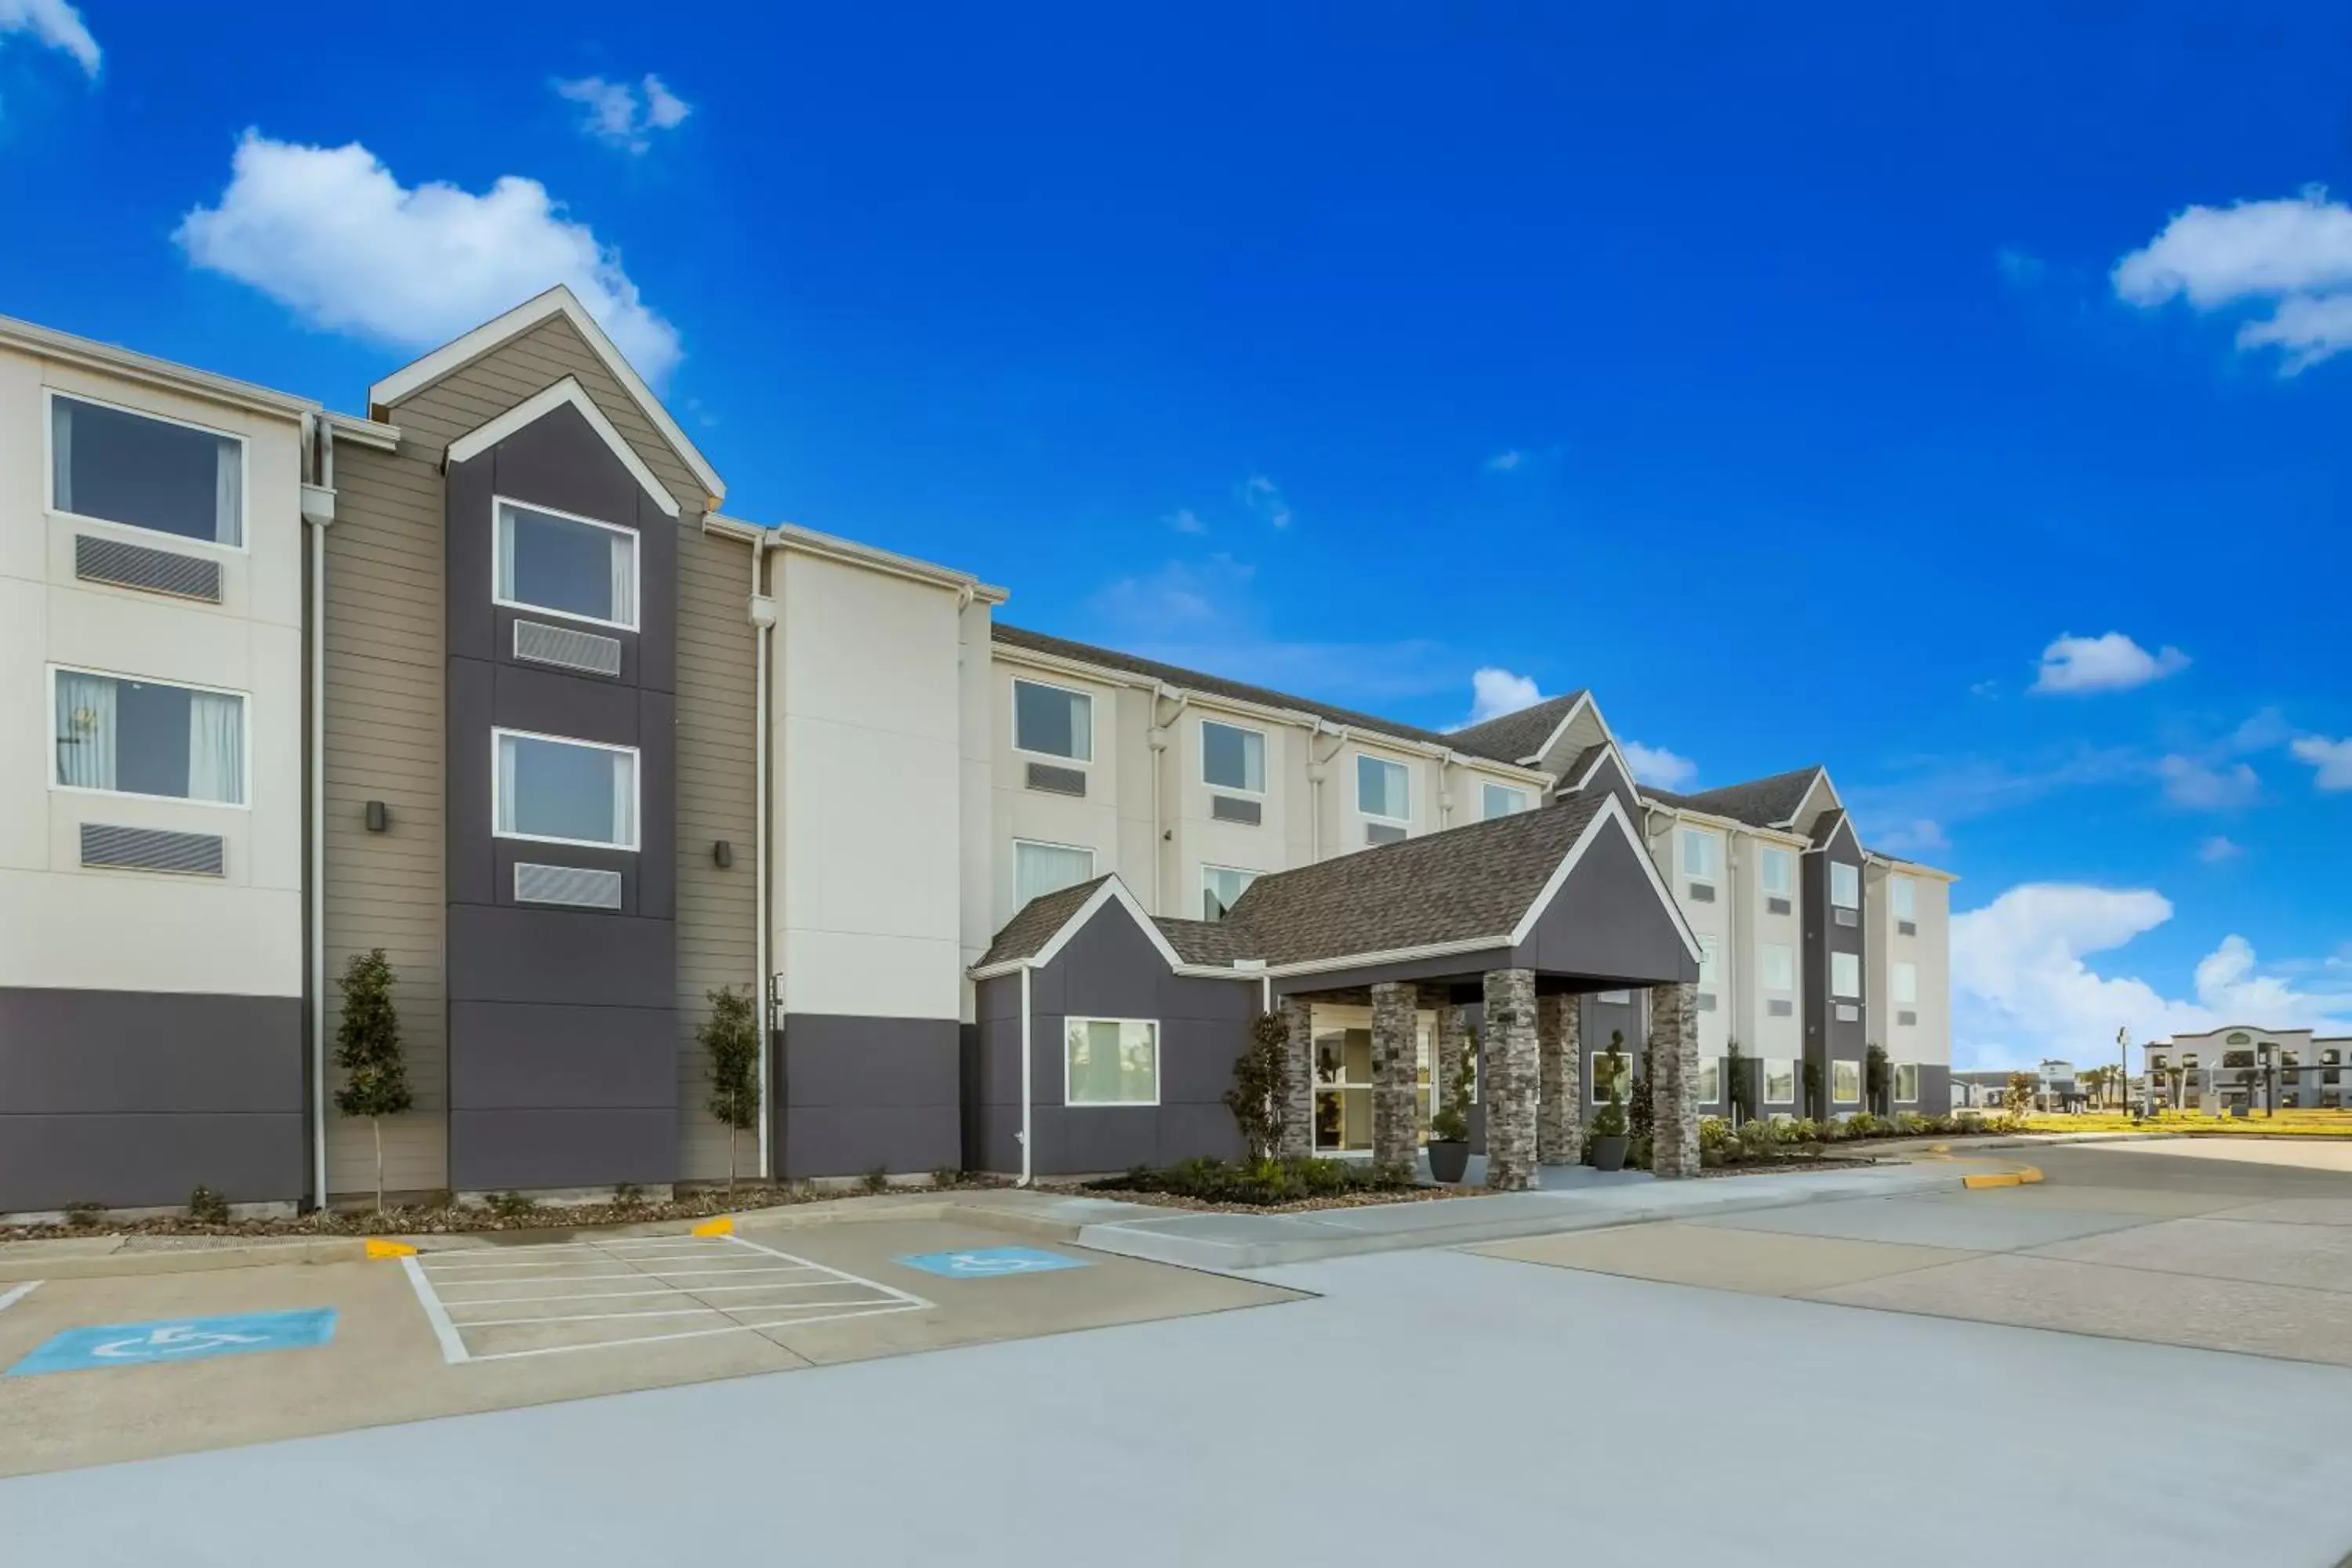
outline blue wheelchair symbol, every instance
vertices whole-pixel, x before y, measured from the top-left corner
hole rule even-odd
[[[903,1266],[939,1276],[961,1279],[998,1278],[1090,1267],[1090,1262],[1042,1249],[1014,1247],[997,1247],[902,1257],[896,1260]]]
[[[314,1347],[331,1342],[338,1316],[335,1309],[308,1310],[80,1327],[58,1332],[9,1369],[8,1376],[206,1359],[214,1356]]]

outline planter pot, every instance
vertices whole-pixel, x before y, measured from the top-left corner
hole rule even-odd
[[[1454,1185],[1463,1182],[1470,1154],[1470,1145],[1466,1140],[1444,1140],[1431,1139],[1426,1146],[1433,1180],[1441,1184]]]
[[[1594,1138],[1591,1144],[1595,1167],[1601,1172],[1615,1172],[1622,1168],[1629,1145],[1630,1138],[1623,1136],[1600,1136]]]

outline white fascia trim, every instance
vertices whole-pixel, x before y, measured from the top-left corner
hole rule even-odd
[[[1119,902],[1149,939],[1172,972],[1190,968],[1165,938],[1114,871],[1036,952],[1025,958],[1010,960],[966,972],[976,981],[1014,973],[1023,968],[1043,968],[1054,961],[1067,943],[1108,902]]]
[[[1837,828],[1823,844],[1809,847],[1802,852],[1806,854],[1826,853],[1836,847],[1841,835],[1852,840],[1854,853],[1866,858],[1867,853],[1863,847],[1850,814],[1843,815]]]
[[[567,287],[559,284],[523,304],[415,361],[370,386],[371,408],[387,408],[498,348],[505,342],[559,313],[568,318],[612,374],[704,487],[712,510],[724,497],[725,486],[716,471],[685,435],[658,399]]]
[[[1804,850],[1811,849],[1810,840],[1803,836],[1781,827],[1765,827],[1743,821],[1664,802],[1644,795],[1640,798],[1644,808],[1675,819],[1696,823],[1729,832],[1742,834],[1769,844]]]
[[[403,435],[397,426],[331,411],[322,411],[319,416],[331,427],[338,441],[348,441],[385,452],[396,451]]]
[[[600,438],[622,462],[646,494],[672,520],[679,517],[681,507],[592,400],[575,377],[567,376],[522,403],[452,441],[446,450],[444,466],[467,461],[567,404],[580,411]]]
[[[1510,945],[1510,939],[1506,933],[1413,947],[1341,955],[1336,957],[1275,965],[1243,973],[1238,977],[1269,976],[1279,978],[1487,951]]]
[[[1560,720],[1540,747],[1529,756],[1520,760],[1522,765],[1531,765],[1538,762],[1559,742],[1565,732],[1581,712],[1594,706],[1589,689],[1580,695],[1577,700]],[[1602,729],[1613,746],[1613,737],[1603,720]],[[1595,717],[1599,716],[1595,707]]]
[[[764,530],[730,519],[722,521],[733,526],[762,531],[775,547],[859,566],[970,595],[975,600],[993,605],[1007,601],[1010,590],[982,582],[968,573],[786,522]]]
[[[1773,826],[1789,827],[1806,814],[1807,804],[1812,800],[1815,792],[1824,786],[1828,788],[1832,805],[1838,809],[1844,809],[1842,797],[1830,779],[1825,766],[1814,769],[1814,777],[1808,784],[1804,793],[1800,798],[1793,816]]]
[[[261,414],[291,418],[321,411],[318,403],[253,384],[212,374],[6,316],[0,316],[0,343],[34,355]]]
[[[1863,852],[1866,862],[1905,874],[1922,877],[1950,884],[1961,879],[1958,874],[1922,863],[1895,857],[1865,847]]]
[[[1670,913],[1675,927],[1693,962],[1701,958],[1701,946],[1690,924],[1671,895],[1623,807],[1621,797],[1609,794],[1511,932],[1507,940],[1514,948],[1528,940],[1538,920],[1559,892],[1585,853],[1601,831],[1603,823],[1612,821],[1635,857],[1661,905]]]

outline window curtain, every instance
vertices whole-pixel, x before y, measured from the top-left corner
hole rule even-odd
[[[494,826],[495,832],[509,833],[516,831],[517,811],[517,767],[518,743],[513,737],[502,736],[499,738],[495,765],[498,801]]]
[[[74,787],[112,790],[117,787],[117,688],[110,679],[60,670],[57,676],[57,743],[58,781]]]
[[[234,546],[242,544],[242,445],[236,441],[223,438],[218,444],[216,455],[215,492],[216,526],[215,537],[220,543]]]
[[[511,508],[500,507],[495,523],[496,559],[494,593],[498,598],[511,600],[516,598],[516,544],[517,519]]]
[[[73,447],[72,405],[63,398],[51,398],[52,428],[51,444],[53,481],[52,507],[58,511],[73,511],[72,460]]]
[[[634,569],[635,557],[634,534],[614,533],[610,536],[610,619],[628,625],[635,625]]]
[[[627,847],[635,845],[635,760],[621,753],[610,753],[612,762],[614,836],[612,842],[617,847]]]
[[[188,798],[233,804],[243,802],[242,701],[236,697],[194,691],[190,694]]]
[[[1090,879],[1094,874],[1093,854],[1089,850],[1024,844],[1016,851],[1016,902],[1025,904],[1034,898]]]
[[[1091,700],[1082,697],[1072,697],[1069,701],[1070,715],[1069,722],[1072,742],[1071,756],[1075,759],[1091,759],[1094,755],[1091,730]],[[1091,862],[1089,858],[1087,871],[1072,880],[1079,880],[1091,874]]]

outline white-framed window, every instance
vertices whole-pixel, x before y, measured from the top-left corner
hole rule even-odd
[[[1595,999],[1601,1003],[1623,1005],[1630,1005],[1633,999],[1632,991],[1623,989],[1601,991],[1595,994]]]
[[[1899,1103],[1916,1103],[1919,1099],[1920,1064],[1905,1062],[1894,1064],[1894,1100]]]
[[[638,752],[634,748],[504,729],[493,730],[492,831],[497,837],[628,850],[638,849]]]
[[[1608,1069],[1612,1058],[1606,1049],[1596,1049],[1591,1058],[1591,1100],[1595,1105],[1606,1102],[1612,1077]],[[1633,1089],[1633,1051],[1629,1048],[1615,1055],[1616,1069],[1614,1079],[1621,1100],[1630,1101]]]
[[[1407,822],[1411,819],[1410,773],[1403,763],[1360,753],[1357,759],[1357,805],[1360,815],[1398,822]]]
[[[1857,867],[1850,863],[1832,860],[1829,869],[1831,900],[1835,907],[1846,909],[1858,909],[1860,901],[1860,874]]]
[[[246,533],[246,443],[243,437],[160,415],[52,390],[48,394],[47,459],[49,510],[62,514],[128,526],[242,550]]]
[[[1766,1104],[1793,1104],[1796,1100],[1798,1077],[1796,1062],[1792,1059],[1765,1059],[1763,1066],[1763,1100]]]
[[[1722,842],[1716,834],[1708,830],[1686,827],[1681,831],[1685,875],[1689,880],[1709,883],[1715,883],[1719,878]]]
[[[1906,1005],[1916,1005],[1917,998],[1917,965],[1910,961],[1898,961],[1892,965],[1892,998],[1897,1004]]]
[[[1026,905],[1032,899],[1092,879],[1094,876],[1095,851],[1087,847],[1018,839],[1014,840],[1015,905]]]
[[[1765,992],[1786,994],[1794,991],[1795,970],[1793,951],[1789,944],[1765,942],[1759,946],[1760,983]]]
[[[54,788],[144,796],[241,807],[249,805],[250,744],[244,693],[52,665],[49,669]]]
[[[1897,920],[1916,921],[1916,887],[1915,879],[1907,876],[1896,875],[1890,877],[1888,884],[1890,902],[1893,914]]]
[[[1073,1107],[1153,1106],[1159,1104],[1158,1020],[1075,1017],[1066,1019],[1065,1080],[1064,1104]]]
[[[1203,865],[1203,919],[1210,921],[1222,921],[1246,889],[1261,873],[1255,870]]]
[[[1857,1060],[1841,1058],[1831,1061],[1831,1086],[1832,1101],[1839,1104],[1854,1103],[1860,1101],[1862,1079],[1861,1065]]]
[[[1700,948],[1699,969],[1697,984],[1701,990],[1713,991],[1717,984],[1719,974],[1719,938],[1710,933],[1697,933]]]
[[[1759,881],[1762,893],[1771,897],[1792,898],[1795,881],[1795,858],[1793,852],[1784,847],[1768,845],[1760,847],[1759,866]]]
[[[1833,996],[1843,998],[1859,998],[1861,994],[1860,955],[1848,952],[1832,952],[1831,957],[1831,992]]]
[[[1489,820],[1520,813],[1528,809],[1529,796],[1526,790],[1486,781],[1482,785],[1482,820]]]
[[[1202,783],[1216,788],[1261,795],[1265,791],[1265,734],[1259,731],[1204,719],[1201,725]]]
[[[1721,1059],[1711,1057],[1705,1057],[1700,1059],[1696,1082],[1696,1102],[1703,1105],[1715,1103],[1719,1100],[1721,1093]]]
[[[1017,750],[1081,763],[1093,761],[1092,697],[1084,692],[1032,680],[1013,679],[1013,744]]]
[[[631,631],[638,629],[640,538],[635,530],[541,506],[496,497],[494,500],[493,602]]]

